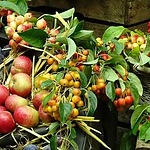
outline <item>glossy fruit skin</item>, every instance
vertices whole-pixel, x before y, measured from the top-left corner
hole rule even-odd
[[[37,126],[37,125],[39,122],[39,116],[38,111],[33,108],[29,106],[21,106],[19,107],[15,110],[13,115],[14,119],[18,124],[23,126],[29,128]]]
[[[50,93],[46,90],[42,90],[34,94],[32,101],[33,105],[34,106],[36,110],[38,110],[40,105],[42,104],[42,100]]]
[[[11,113],[7,111],[1,111],[0,114],[0,133],[5,134],[10,132],[14,130],[16,126],[15,122]]]
[[[44,112],[42,105],[42,103],[39,107],[39,110],[38,111],[40,119],[45,123],[49,123],[53,121],[53,119],[48,113]]]
[[[117,88],[115,89],[115,93],[117,96],[121,96],[122,92],[121,88]]]
[[[32,86],[32,83],[31,78],[28,74],[24,73],[18,73],[14,74],[10,80],[9,85],[9,90],[11,94],[15,94],[25,98],[30,94]]]
[[[0,106],[4,104],[5,102],[5,101],[10,94],[9,89],[7,89],[4,85],[0,85]]]
[[[123,98],[119,98],[117,103],[119,107],[125,106],[125,99]]]
[[[7,109],[8,110],[11,112],[14,112],[16,108],[20,107],[21,106],[28,105],[28,101],[24,98],[15,94],[10,94],[12,95],[9,95],[5,101],[5,106]]]
[[[130,105],[133,103],[133,99],[132,96],[126,96],[125,99],[125,104]]]
[[[32,68],[32,62],[30,58],[24,55],[22,55],[14,59],[13,64],[11,67],[11,74],[13,74],[13,75],[20,72],[27,73],[29,76],[31,74]]]
[[[2,106],[0,106],[0,111],[6,111],[7,110],[6,107]]]

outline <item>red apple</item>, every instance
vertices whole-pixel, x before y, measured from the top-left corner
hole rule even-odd
[[[20,107],[21,106],[28,105],[28,101],[24,98],[15,94],[11,94],[13,95],[8,96],[5,102],[5,106],[7,109],[8,110],[12,112],[14,112],[16,108]]]
[[[5,134],[10,132],[14,130],[16,125],[12,115],[10,112],[6,111],[1,111],[0,114],[0,133]]]
[[[0,106],[4,104],[5,102],[5,101],[9,95],[10,93],[9,94],[9,89],[7,89],[4,85],[0,85]]]
[[[29,106],[21,106],[17,108],[16,109],[14,112],[14,119],[18,124],[23,126],[29,128],[37,126],[37,125],[39,122],[39,116],[38,111],[33,108]]]
[[[2,106],[0,106],[0,113],[2,111],[6,111],[7,110],[6,107]]]
[[[48,123],[52,122],[54,118],[50,115],[48,113],[44,112],[42,105],[43,104],[41,104],[38,111],[39,113],[39,117],[44,123]]]
[[[37,111],[39,108],[39,107],[42,103],[42,100],[50,93],[46,90],[42,90],[40,91],[35,94],[34,95],[32,101],[33,104]]]
[[[15,94],[25,98],[30,94],[32,87],[32,83],[31,78],[28,74],[24,73],[17,73],[13,75],[10,80],[9,85],[9,90],[11,94]]]
[[[13,64],[11,67],[11,71],[10,69],[11,74],[13,74],[13,75],[17,73],[22,72],[30,75],[32,70],[32,62],[29,57],[28,57],[24,55],[20,55],[22,56],[18,56],[18,57],[14,59]]]

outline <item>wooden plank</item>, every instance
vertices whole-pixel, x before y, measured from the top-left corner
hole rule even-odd
[[[149,13],[150,15],[150,8],[149,10],[150,5],[150,1],[148,0],[143,0],[145,1],[139,0],[103,0],[99,1],[95,0],[89,1],[82,0],[78,1],[78,0],[73,1],[67,0],[31,0],[33,1],[29,2],[29,6],[33,7],[37,7],[42,6],[56,8],[56,10],[59,9],[66,10],[73,7],[76,9],[76,12],[81,14],[85,17],[103,21],[112,22],[125,25],[129,25],[147,20],[150,18]]]

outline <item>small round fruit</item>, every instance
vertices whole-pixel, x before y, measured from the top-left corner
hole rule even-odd
[[[125,99],[125,104],[130,105],[133,103],[133,99],[132,96],[126,96]]]
[[[74,95],[72,98],[72,102],[76,104],[77,103],[80,101],[81,101],[81,97],[77,95]]]
[[[119,98],[117,103],[119,107],[125,106],[125,99],[123,98]]]
[[[75,95],[81,95],[81,90],[78,88],[73,88],[72,93]]]
[[[62,79],[61,78],[60,83],[63,87],[67,87],[68,85],[68,80],[66,79]]]
[[[117,96],[121,96],[122,94],[122,89],[121,88],[117,88],[115,89],[115,93]]]
[[[75,118],[79,115],[79,110],[77,108],[73,108],[71,115],[74,119]]]
[[[75,81],[73,86],[76,88],[79,88],[81,84],[79,81]]]

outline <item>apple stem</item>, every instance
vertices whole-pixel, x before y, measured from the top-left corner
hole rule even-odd
[[[18,125],[18,127],[32,134],[37,137],[42,139],[48,143],[49,143],[51,142],[44,137],[44,136],[37,133],[31,130],[20,125]]]

